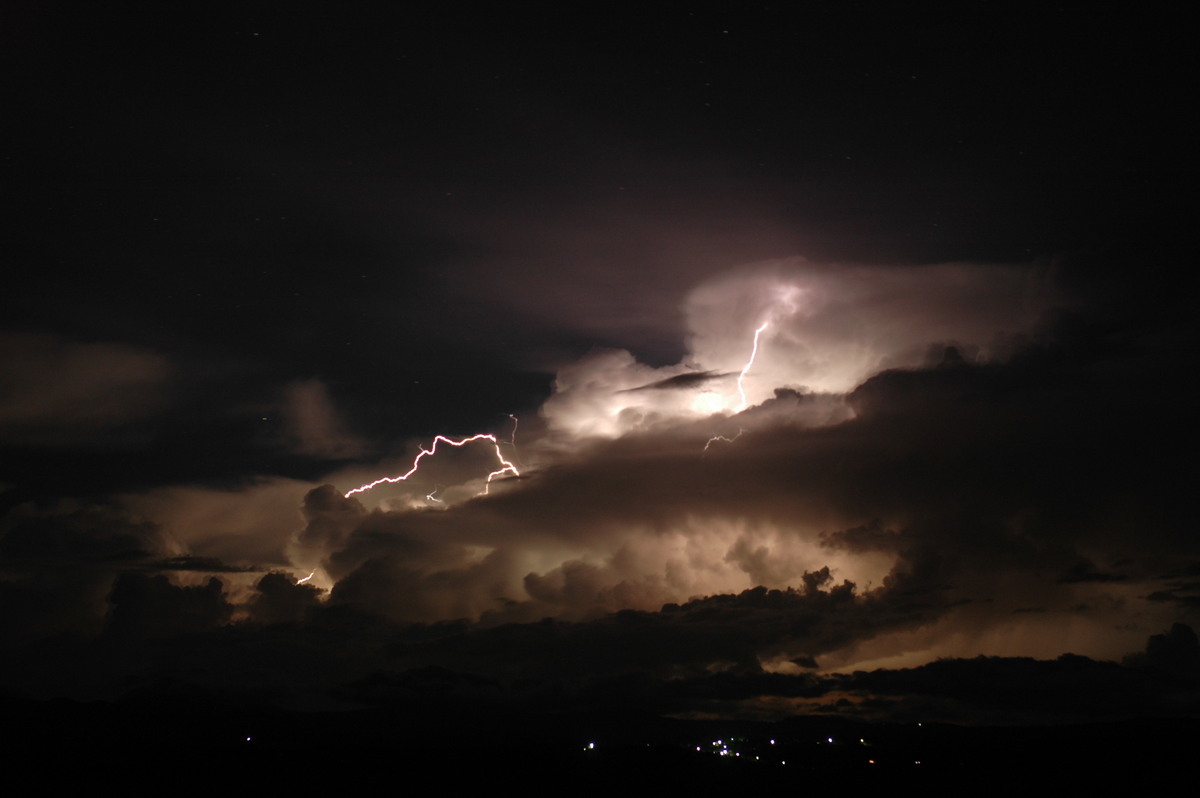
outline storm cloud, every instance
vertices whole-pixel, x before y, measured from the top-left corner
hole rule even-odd
[[[90,11],[67,31],[51,11],[31,13],[29,43],[9,49],[30,79],[15,87],[11,218],[22,288],[7,293],[0,345],[0,688],[31,697],[115,698],[148,685],[191,686],[289,706],[333,708],[378,704],[629,707],[678,716],[782,717],[790,712],[1051,722],[1086,716],[1086,693],[1120,692],[1098,715],[1192,707],[1200,554],[1191,531],[1195,318],[1178,266],[1193,257],[1177,195],[1187,176],[1168,75],[1188,74],[1174,47],[1140,46],[1125,27],[1050,9],[1033,24],[990,8],[927,22],[821,10],[743,9],[729,19],[648,9],[635,27],[619,16],[545,34],[545,20],[420,11],[403,26],[344,16],[257,16],[220,8],[201,21],[178,9],[117,20]]]

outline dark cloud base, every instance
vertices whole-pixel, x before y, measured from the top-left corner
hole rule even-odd
[[[299,707],[312,711],[386,706],[401,714],[473,714],[477,712],[614,712],[637,716],[764,718],[810,713],[868,720],[943,721],[980,724],[1061,723],[1152,717],[1186,717],[1200,715],[1200,645],[1192,628],[1178,623],[1169,632],[1151,636],[1144,651],[1128,655],[1122,665],[1065,653],[1055,661],[996,657],[939,660],[917,668],[836,674],[766,672],[759,663],[764,651],[830,650],[853,638],[920,623],[946,609],[922,591],[912,596],[902,579],[860,596],[851,582],[834,585],[827,569],[806,575],[802,589],[770,590],[760,587],[735,595],[716,595],[651,612],[625,610],[581,623],[557,620],[496,625],[464,621],[400,625],[344,605],[319,603],[317,590],[274,573],[263,576],[247,606],[252,618],[229,623],[235,608],[225,600],[217,577],[194,587],[175,587],[164,576],[129,572],[115,582],[102,632],[92,639],[61,637],[6,649],[0,679],[10,696],[126,699],[141,694],[170,696],[198,691],[253,706]],[[812,656],[794,657],[804,669],[817,665]]]

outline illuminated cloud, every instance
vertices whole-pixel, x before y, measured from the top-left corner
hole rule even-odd
[[[176,635],[200,642],[222,629],[245,638],[267,627],[292,629],[305,652],[347,647],[395,672],[439,667],[509,683],[532,675],[587,684],[636,670],[648,679],[799,678],[804,672],[921,666],[940,656],[1011,655],[1057,657],[1065,648],[1092,656],[1118,657],[1171,621],[1171,602],[1153,602],[1174,546],[1168,528],[1146,527],[1133,559],[1119,551],[1131,513],[1125,496],[1160,492],[1124,457],[1097,469],[1088,445],[1100,428],[1114,452],[1145,444],[1111,421],[1129,399],[1124,377],[1095,366],[1107,357],[1037,319],[1049,296],[1026,269],[986,266],[905,267],[877,280],[878,267],[814,268],[796,261],[732,272],[699,287],[688,296],[692,351],[679,365],[651,368],[624,352],[597,352],[563,368],[541,417],[524,420],[516,436],[502,417],[481,447],[448,447],[423,459],[410,480],[346,497],[366,472],[405,473],[424,440],[382,465],[345,467],[324,487],[276,478],[230,488],[168,487],[120,497],[116,521],[89,526],[29,510],[10,515],[0,551],[10,575],[0,588],[8,632],[19,640],[67,630],[140,646]],[[312,382],[294,385],[292,404],[328,455],[338,450],[324,387]],[[132,560],[96,559],[36,582],[26,578],[47,546],[71,547],[80,556],[126,539]],[[768,712],[818,705],[756,682],[727,711]],[[348,673],[284,658],[274,667],[298,686]],[[754,323],[769,322],[745,380],[750,406],[738,413],[737,378],[747,364]],[[520,469],[520,478],[497,480],[482,497],[497,445]],[[827,682],[821,694],[859,696],[886,686]],[[209,679],[230,678],[214,652]],[[37,518],[57,533],[34,535]],[[722,316],[716,298],[728,299],[729,318]],[[717,413],[695,403],[716,398]],[[878,323],[889,335],[866,335]]]
[[[684,305],[689,351],[680,365],[654,368],[638,363],[628,351],[600,351],[559,370],[554,393],[541,410],[552,430],[574,438],[611,437],[719,414],[731,414],[771,398],[780,387],[818,393],[846,393],[879,370],[920,366],[934,349],[939,353],[951,343],[983,363],[1007,355],[1015,341],[1031,333],[1053,301],[1046,282],[1031,267],[959,263],[909,266],[817,265],[794,259],[745,266],[707,280],[689,293]]]
[[[821,573],[821,592],[848,583],[844,613],[826,619],[821,632],[782,643],[767,633],[736,656],[739,662],[788,673],[796,661],[848,667],[864,662],[919,664],[935,652],[953,657],[985,647],[997,653],[1055,653],[1065,635],[1096,654],[1124,651],[1144,627],[1106,635],[1101,627],[1155,582],[1152,561],[1115,566],[1113,555],[1093,542],[1116,518],[1103,501],[1090,500],[1088,517],[1062,522],[1098,485],[1056,476],[1082,470],[1080,443],[1109,411],[1087,384],[1087,353],[1059,354],[1038,323],[1052,296],[1029,268],[966,264],[820,267],[793,260],[737,269],[702,283],[686,297],[690,352],[678,365],[652,368],[623,351],[599,351],[563,367],[540,415],[513,429],[500,419],[479,447],[444,447],[422,459],[410,479],[346,497],[365,473],[406,473],[420,447],[367,469],[360,464],[333,475],[339,485],[307,490],[301,519],[295,509],[305,483],[276,479],[225,490],[174,486],[122,497],[126,512],[154,523],[157,544],[140,565],[179,590],[214,591],[197,564],[210,561],[233,619],[303,623],[317,607],[352,612],[391,624],[465,623],[489,630],[551,618],[563,624],[593,624],[620,613],[641,612],[652,625],[668,605],[693,608],[698,618],[721,604],[717,597],[796,589]],[[331,456],[350,450],[323,383],[308,380],[288,389],[293,438],[302,449]],[[498,448],[520,468],[520,478],[496,480],[482,497]],[[736,414],[742,372],[750,405]],[[752,362],[753,333],[766,323]],[[1118,471],[1105,495],[1118,495]],[[1117,573],[1121,580],[1079,576]]]
[[[215,558],[239,567],[276,567],[289,563],[289,553],[300,519],[296,498],[305,488],[305,483],[281,478],[259,480],[250,485],[226,489],[192,486],[172,486],[120,497],[119,504],[131,517],[146,519],[160,531],[163,550],[173,556],[189,555]]]
[[[705,369],[737,369],[746,360],[746,331],[769,321],[754,368],[746,379],[750,403],[759,404],[781,386],[820,392],[848,392],[870,376],[884,369],[921,366],[932,346],[953,344],[976,351],[984,361],[1000,355],[1004,340],[1029,334],[1049,308],[1052,298],[1041,276],[1029,266],[962,263],[899,265],[814,264],[797,258],[747,266],[708,280],[689,294],[685,307],[690,339],[690,360]]]
[[[454,505],[452,488],[438,490],[448,505],[435,508],[424,498],[432,488],[478,477],[431,459],[422,479],[403,490],[360,496],[364,508],[378,508],[380,516],[348,523],[335,546],[315,548],[303,568],[327,563],[340,587],[335,598],[398,620],[582,618],[623,609],[653,610],[659,604],[764,586],[783,588],[804,572],[830,565],[840,577],[876,587],[897,565],[897,547],[884,550],[822,548],[820,534],[881,522],[905,535],[903,567],[933,572],[932,517],[946,513],[965,529],[979,528],[956,494],[977,465],[960,450],[1004,452],[1022,437],[1022,425],[989,422],[987,405],[970,418],[957,415],[965,395],[1013,388],[990,385],[999,367],[1028,342],[1054,297],[1040,274],[1030,267],[981,264],[819,266],[796,259],[738,269],[704,282],[686,298],[690,351],[681,363],[653,367],[620,350],[600,350],[559,370],[556,389],[541,412],[551,434],[521,438],[523,479],[502,484],[489,501]],[[756,322],[769,319],[760,356],[746,374],[751,406],[737,416],[736,377],[747,362]],[[913,368],[910,390],[898,380],[869,380],[885,368]],[[367,474],[404,473],[413,459],[409,452]],[[1024,393],[1015,412],[1037,416],[1035,393]],[[995,480],[988,489],[1025,489],[1018,475]],[[350,489],[365,479],[335,474],[337,488]],[[1015,371],[1018,394],[1037,376]],[[993,525],[976,533],[985,539],[1003,538],[1004,532]],[[1024,510],[1015,502],[1001,512],[1018,519]],[[927,482],[910,485],[911,474],[924,469]],[[952,552],[959,541],[940,541]]]
[[[1122,570],[1122,580],[1065,578],[1087,561],[1095,573],[1113,573],[1113,555],[1095,546],[1096,534],[1118,522],[1093,479],[1062,477],[1092,471],[1082,445],[1122,398],[1118,392],[1098,401],[1085,351],[1064,348],[1040,323],[1051,294],[1028,269],[961,264],[899,268],[881,277],[882,266],[821,269],[793,262],[739,271],[706,284],[689,295],[695,350],[688,364],[651,368],[623,352],[598,352],[560,370],[556,392],[542,408],[550,435],[521,441],[529,478],[506,483],[489,498],[442,505],[388,503],[386,496],[340,497],[329,487],[309,494],[308,565],[324,569],[335,584],[330,602],[399,622],[465,620],[490,626],[549,617],[575,623],[762,587],[783,590],[824,569],[835,579],[853,582],[873,613],[895,612],[920,622],[882,622],[870,632],[789,649],[763,647],[762,663],[817,657],[840,666],[941,652],[954,657],[974,650],[1055,655],[1066,638],[1078,649],[1111,656],[1127,649],[1146,627],[1131,625],[1116,635],[1103,627],[1154,580],[1152,558]],[[722,402],[737,403],[736,382],[752,323],[762,318],[775,330],[746,376],[755,405],[732,417],[697,412],[691,402],[720,385]],[[1125,471],[1105,474],[1107,495],[1118,496]],[[831,390],[816,393],[793,389],[824,375]],[[716,312],[716,296],[727,298],[734,324]],[[846,355],[845,371],[820,369]],[[877,322],[886,334],[867,334]]]

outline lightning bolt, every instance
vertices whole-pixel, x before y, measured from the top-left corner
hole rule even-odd
[[[487,495],[492,479],[507,473],[520,477],[520,473],[514,464],[505,459],[500,449],[500,442],[495,435],[481,433],[469,437],[456,440],[440,435],[436,436],[428,449],[422,448],[414,460],[409,471],[399,476],[381,478],[344,493],[347,498],[353,495],[365,492],[385,483],[393,484],[405,481],[419,470],[421,461],[426,457],[436,454],[439,442],[450,446],[459,447],[478,441],[488,441],[493,445],[497,459],[501,467],[487,474],[485,487],[480,495]]]
[[[759,343],[760,335],[768,326],[770,322],[763,322],[755,331],[751,355],[739,374],[737,382],[739,394],[741,399],[740,403],[735,410],[735,412],[740,412],[748,406],[748,402],[743,385],[743,380],[753,364],[757,355]]]
[[[426,500],[429,501],[439,503],[445,503],[442,499],[437,498],[435,495],[440,488],[440,484],[439,486],[435,486],[434,490],[429,493],[425,496]]]
[[[298,585],[305,584],[311,580],[315,574],[315,568],[308,576],[297,580],[296,584]]]
[[[745,393],[743,381],[747,374],[754,364],[758,351],[760,337],[770,324],[765,320],[755,331],[751,355],[741,370],[737,379],[738,391],[741,399],[740,404],[736,407],[735,412],[740,412],[748,406],[748,400]],[[731,438],[723,435],[714,435],[707,440],[703,448],[701,456],[708,451],[712,444],[719,441],[728,443],[732,443],[742,436],[746,429],[740,427],[738,433]]]
[[[745,431],[745,428],[739,428],[739,432],[731,438],[721,435],[716,435],[709,438],[702,451],[707,452],[709,448],[714,442],[721,441],[728,443],[732,443],[742,436]]]

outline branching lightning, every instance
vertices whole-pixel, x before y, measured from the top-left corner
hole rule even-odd
[[[748,402],[743,385],[744,378],[752,366],[758,353],[759,339],[761,334],[768,326],[770,322],[763,322],[755,331],[751,355],[739,374],[737,382],[739,394],[741,399],[740,403],[735,410],[735,412],[741,412],[748,406]]]
[[[343,495],[347,498],[368,491],[383,484],[393,484],[406,481],[418,471],[423,459],[436,454],[440,443],[458,448],[479,441],[487,441],[492,445],[499,467],[487,474],[484,488],[480,495],[488,494],[491,482],[498,477],[508,474],[520,477],[520,472],[517,466],[503,455],[501,445],[514,447],[519,421],[515,415],[507,414],[514,424],[508,440],[501,440],[491,433],[481,433],[456,440],[442,435],[436,436],[429,448],[421,448],[408,471],[400,475],[383,477],[350,490]],[[750,405],[745,391],[744,380],[754,364],[758,354],[761,335],[769,327],[769,321],[763,321],[755,331],[750,356],[738,374],[737,385],[740,401],[734,412],[741,412]],[[733,438],[719,435],[709,438],[704,447],[705,452],[716,441],[731,443],[741,436],[744,430],[740,430]],[[436,495],[441,487],[437,486],[424,497],[428,502],[443,503]]]
[[[436,436],[428,449],[422,448],[414,460],[411,469],[400,476],[381,478],[346,492],[345,497],[365,492],[384,483],[394,484],[406,480],[418,471],[422,460],[426,457],[436,454],[439,442],[456,447],[461,447],[469,443],[485,440],[493,445],[497,459],[501,466],[487,475],[485,487],[481,494],[487,494],[492,480],[499,476],[506,474],[521,476],[516,466],[505,458],[500,449],[500,442],[495,435],[482,433],[459,440],[455,440],[441,435]]]

